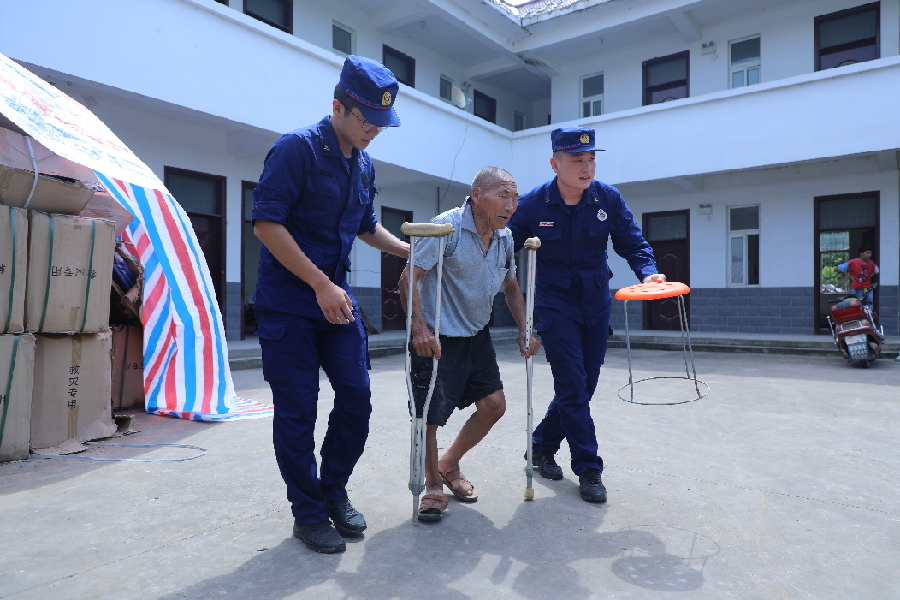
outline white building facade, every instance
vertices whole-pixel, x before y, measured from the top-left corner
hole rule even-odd
[[[881,271],[876,305],[887,334],[900,334],[900,110],[900,0],[537,0],[518,7],[482,0],[336,0],[326,3],[303,0],[80,0],[5,0],[0,7],[0,52],[18,61],[90,108],[157,173],[189,213],[215,278],[229,340],[252,331],[252,297],[258,246],[249,223],[249,195],[260,174],[266,151],[280,134],[326,116],[345,52],[385,61],[403,83],[396,105],[403,126],[383,132],[368,149],[376,164],[377,216],[392,231],[404,220],[423,221],[461,202],[477,169],[491,164],[510,170],[523,192],[551,178],[549,133],[555,126],[593,126],[604,153],[598,153],[598,178],[620,188],[669,278],[688,282],[691,325],[696,332],[827,333],[822,316],[844,283],[834,273],[833,265],[856,256],[859,244],[872,245]],[[375,329],[403,328],[396,304],[396,263],[361,243],[353,250],[351,284]],[[670,305],[629,311],[635,327],[665,329],[674,326]],[[612,255],[613,289],[637,283],[624,262]],[[466,94],[465,110],[451,104],[453,87]],[[622,324],[621,306],[617,305],[613,325]]]

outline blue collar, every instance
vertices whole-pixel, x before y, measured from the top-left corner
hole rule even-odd
[[[317,128],[320,138],[321,147],[320,148],[322,154],[328,156],[332,156],[340,158],[345,158],[342,152],[334,129],[330,121],[330,116],[326,116],[318,123]],[[359,151],[355,148],[352,148],[351,156],[348,160],[352,161],[357,159]]]
[[[558,185],[558,178],[557,176],[545,186],[544,195],[545,204],[550,204],[565,205],[560,193]],[[572,206],[578,206],[599,203],[599,196],[595,187],[594,181],[583,193],[579,204]]]

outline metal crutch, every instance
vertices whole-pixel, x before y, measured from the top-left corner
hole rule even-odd
[[[415,237],[440,237],[436,278],[435,336],[438,340],[441,310],[441,286],[445,236],[454,233],[453,224],[415,223],[404,222],[401,226],[401,231],[410,237],[410,244],[407,295],[406,326],[406,379],[410,410],[411,425],[410,472],[409,488],[413,495],[413,510],[412,517],[413,523],[417,524],[419,497],[425,488],[425,442],[426,422],[435,383],[439,359],[434,358],[431,378],[423,409],[422,417],[417,416],[411,376],[411,355],[410,350],[413,298]]]
[[[523,246],[526,248],[527,264],[526,314],[525,335],[525,349],[529,348],[532,334],[536,270],[536,260],[535,251],[542,244],[537,236],[526,240]],[[527,401],[527,422],[526,465],[525,469],[527,482],[524,496],[525,500],[534,500],[533,477],[533,458],[532,441],[533,423],[532,390],[533,372],[532,357],[527,357],[526,363],[527,389],[526,393]]]

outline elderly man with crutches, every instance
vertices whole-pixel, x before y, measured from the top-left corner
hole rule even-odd
[[[541,344],[534,338],[526,348],[526,325],[524,299],[516,278],[511,234],[506,225],[516,208],[518,196],[516,183],[508,171],[495,167],[487,167],[479,171],[472,183],[472,192],[463,205],[434,217],[433,223],[452,225],[454,231],[444,242],[442,277],[438,280],[439,242],[437,237],[424,237],[417,241],[412,268],[407,267],[400,279],[401,297],[409,314],[410,355],[413,404],[426,421],[424,475],[424,495],[417,510],[417,519],[423,521],[439,521],[448,505],[442,491],[442,484],[448,487],[455,498],[463,502],[477,502],[478,493],[461,471],[460,462],[464,455],[482,440],[505,412],[506,402],[495,354],[487,326],[496,293],[502,288],[511,312],[518,326],[520,352],[527,358],[536,353]],[[437,447],[437,427],[445,425],[453,410],[465,408],[473,404],[476,408],[443,456],[439,457]],[[410,271],[413,284],[410,306],[407,300]],[[438,289],[442,297],[439,316],[436,311]],[[423,410],[429,398],[427,414]]]

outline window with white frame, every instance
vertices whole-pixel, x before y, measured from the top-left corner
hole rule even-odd
[[[759,285],[759,205],[755,206],[733,207],[728,208],[729,252],[730,267],[729,282],[730,286],[742,286]]]
[[[334,21],[332,30],[333,38],[333,49],[345,55],[349,55],[353,54],[353,33],[352,29]]]
[[[444,100],[452,102],[452,95],[453,81],[448,77],[441,75],[440,78],[440,86],[439,90],[440,98]]]
[[[760,37],[754,37],[730,43],[730,67],[731,89],[759,83],[761,63],[760,58]]]
[[[592,75],[581,77],[581,95],[582,117],[597,116],[603,114],[604,84],[604,75],[601,73]]]

